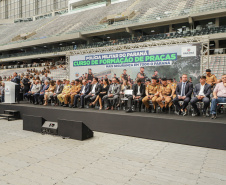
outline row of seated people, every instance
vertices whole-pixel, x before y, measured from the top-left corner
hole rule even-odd
[[[196,104],[198,102],[203,102],[204,106],[202,112],[203,116],[208,116],[207,109],[210,104],[212,89],[211,85],[206,83],[206,76],[200,76],[200,82],[193,88],[193,84],[187,80],[187,76],[185,73],[182,77],[182,82],[175,84],[172,83],[172,79],[167,80],[166,78],[162,78],[162,83],[160,86],[157,82],[157,78],[153,77],[146,86],[142,84],[140,79],[137,79],[137,83],[133,85],[133,90],[131,95],[127,95],[128,100],[127,105],[128,109],[125,112],[132,112],[132,104],[138,104],[140,110],[142,104],[145,105],[147,112],[151,112],[155,113],[157,105],[159,105],[164,113],[168,109],[173,107],[173,103],[177,109],[176,113],[183,116],[187,115],[187,107],[189,103],[193,106],[195,112],[192,116],[199,116],[200,114]],[[126,84],[120,85],[118,78],[113,78],[110,86],[107,79],[103,80],[103,84],[98,84],[98,78],[94,78],[90,85],[87,80],[83,80],[81,85],[78,80],[72,81],[71,85],[69,80],[66,81],[65,85],[62,85],[60,81],[58,80],[55,85],[53,81],[49,86],[48,81],[45,81],[45,85],[42,86],[36,81],[31,90],[27,94],[28,100],[33,96],[34,103],[45,101],[44,105],[47,105],[49,98],[56,104],[59,104],[65,107],[77,108],[78,100],[80,100],[80,108],[84,108],[85,105],[93,106],[98,102],[101,110],[105,102],[107,110],[115,108],[124,92],[128,88]],[[216,120],[216,109],[218,103],[226,103],[226,75],[222,75],[222,83],[217,84],[214,90],[211,107],[212,118]],[[150,102],[153,106],[153,109],[151,110]],[[183,105],[179,103],[183,101]]]

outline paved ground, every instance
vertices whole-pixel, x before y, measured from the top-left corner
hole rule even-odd
[[[128,185],[150,185],[154,184],[175,185],[213,185],[217,184],[222,185],[226,185],[226,151],[203,148],[176,144],[116,135],[107,134],[95,132],[95,137],[85,141],[79,141],[68,139],[64,139],[55,136],[43,135],[25,131],[22,130],[22,121],[9,121],[0,120],[0,185],[8,184],[19,185],[31,185],[35,184],[52,185]]]

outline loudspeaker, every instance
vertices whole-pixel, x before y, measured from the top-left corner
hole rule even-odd
[[[44,118],[38,116],[28,115],[23,115],[23,130],[31,131],[41,133],[42,125],[44,124],[45,120]]]
[[[93,137],[93,131],[88,128],[82,121],[74,121],[62,120],[58,120],[58,134],[59,136],[68,137],[72,139],[80,140],[84,140]]]

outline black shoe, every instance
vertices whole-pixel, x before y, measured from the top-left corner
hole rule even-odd
[[[166,108],[164,106],[162,109],[162,112],[166,112]]]
[[[63,107],[68,107],[68,104],[64,104]]]
[[[69,108],[72,108],[72,106],[73,105],[69,104]]]
[[[61,103],[60,106],[63,106],[65,104]]]
[[[129,107],[126,111],[126,113],[131,113],[132,111],[131,107],[130,109]]]
[[[42,101],[40,104],[39,102],[39,105],[43,105]]]
[[[211,119],[216,119],[217,118],[216,114],[212,114]]]
[[[77,108],[77,106],[73,106],[72,108]]]
[[[156,109],[154,109],[153,108],[152,113],[156,113]]]
[[[148,108],[147,111],[149,113],[151,113],[151,108]]]
[[[195,117],[196,116],[200,116],[200,112],[195,112],[197,113],[193,113],[192,116]]]
[[[79,109],[83,109],[85,107],[81,106],[80,105]]]
[[[36,102],[33,104],[37,105],[39,103]]]

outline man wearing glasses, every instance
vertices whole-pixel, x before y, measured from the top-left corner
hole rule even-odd
[[[216,114],[217,104],[220,103],[226,103],[226,74],[225,74],[223,75],[222,76],[222,82],[217,84],[215,88],[214,88],[212,101],[211,106],[211,110],[210,110],[212,115],[211,119],[215,119],[217,118]]]

